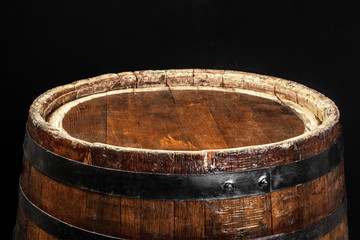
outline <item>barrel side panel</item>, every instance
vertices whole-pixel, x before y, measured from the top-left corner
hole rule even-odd
[[[269,194],[263,195],[232,199],[207,201],[205,203],[205,222],[206,220],[205,230],[206,238],[211,239],[236,239],[253,238],[271,235],[272,231],[271,212],[271,199]]]
[[[303,228],[308,227],[326,217],[338,208],[343,203],[346,194],[344,180],[344,159],[337,166],[337,167],[327,174],[314,180],[295,187],[272,192],[271,194],[273,234],[276,234],[290,232]]]

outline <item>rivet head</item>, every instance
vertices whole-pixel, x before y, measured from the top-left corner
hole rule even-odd
[[[258,180],[258,186],[262,188],[267,187],[269,183],[268,184],[268,179],[266,175],[261,176]]]
[[[230,182],[226,182],[223,186],[224,190],[228,192],[231,192],[235,190],[235,189],[234,185]]]

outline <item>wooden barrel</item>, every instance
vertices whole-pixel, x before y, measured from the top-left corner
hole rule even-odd
[[[339,111],[332,101],[316,91],[294,82],[274,77],[235,71],[190,69],[128,72],[104,75],[79,81],[52,89],[38,97],[30,108],[24,144],[23,173],[20,180],[18,216],[14,234],[15,239],[243,239],[255,238],[266,239],[348,239],[347,226],[343,152]]]

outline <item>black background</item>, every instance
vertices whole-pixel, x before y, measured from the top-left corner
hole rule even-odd
[[[334,101],[340,109],[345,143],[345,164],[347,191],[349,202],[348,212],[350,235],[351,239],[360,239],[356,210],[359,200],[357,192],[359,168],[356,164],[358,160],[359,125],[357,113],[360,109],[359,87],[357,83],[360,76],[360,1],[277,1],[273,0],[263,1],[226,1],[197,0],[189,1],[136,1],[105,0],[101,1],[38,0],[32,1],[18,0],[12,2],[3,10],[2,23],[3,56],[6,62],[2,77],[2,108],[1,115],[3,131],[2,157],[3,198],[7,201],[1,205],[7,212],[5,219],[5,236],[10,236],[15,223],[17,200],[18,179],[21,173],[22,143],[29,106],[36,97],[48,89],[80,79],[91,77],[105,73],[152,69],[187,68],[205,68],[239,70],[281,77],[304,84],[323,93]]]

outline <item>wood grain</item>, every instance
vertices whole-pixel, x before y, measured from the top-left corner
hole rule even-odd
[[[121,236],[124,238],[140,239],[141,222],[141,201],[138,199],[125,198],[121,198]]]
[[[98,98],[98,99],[86,102],[71,109],[69,113],[65,115],[63,122],[63,126],[69,134],[74,136],[76,138],[93,142],[106,142],[106,137],[107,109],[106,98]],[[78,129],[83,129],[84,131],[79,132]]]
[[[174,235],[174,204],[172,201],[154,200],[141,200],[140,221],[140,239],[151,239],[155,238],[166,239],[172,239]]]
[[[204,207],[204,202],[200,201],[174,201],[175,206],[174,215],[175,219],[174,226],[174,239],[201,239],[205,238],[205,221],[204,214],[205,216]]]
[[[161,88],[161,90],[128,92],[121,94],[107,95],[78,104],[66,114],[63,120],[63,127],[71,136],[92,142],[100,142],[123,147],[133,147],[149,149],[182,150],[224,149],[263,144],[280,141],[304,133],[304,127],[302,122],[292,111],[276,102],[258,97],[234,92],[202,90],[178,90],[170,88]]]
[[[87,230],[94,231],[99,233],[106,234],[118,237],[122,236],[121,235],[121,198],[102,194],[86,192],[86,212],[85,227]]]
[[[198,92],[206,101],[212,115],[218,127],[220,132],[224,139],[228,148],[233,148],[254,145],[270,143],[268,139],[264,134],[254,118],[254,114],[251,108],[251,105],[256,103],[257,98],[253,96],[251,104],[247,103],[244,103],[241,98],[241,94],[225,92],[203,91]],[[276,123],[274,126],[279,127]]]
[[[205,205],[206,219],[206,237],[212,239],[216,239],[220,238],[225,239],[236,239],[253,238],[270,235],[272,231],[271,214],[271,199],[269,195],[258,195],[260,196],[247,197],[232,199],[222,200],[206,201]]]
[[[284,232],[289,232],[294,231],[300,228],[300,221],[301,214],[303,207],[302,200],[298,193],[298,189],[296,188],[291,188],[273,192],[271,193],[272,215],[272,224],[273,234],[278,234]]]
[[[199,91],[182,91],[170,90],[175,103],[175,108],[178,115],[181,123],[187,135],[188,143],[188,150],[214,149],[215,148],[227,148],[226,142],[224,141],[220,131],[219,131],[217,123],[215,122],[206,102],[201,96]]]
[[[111,96],[106,97],[108,103],[106,107],[107,109],[107,144],[122,146],[142,148],[139,129],[139,120],[137,117],[137,108],[133,92]]]

